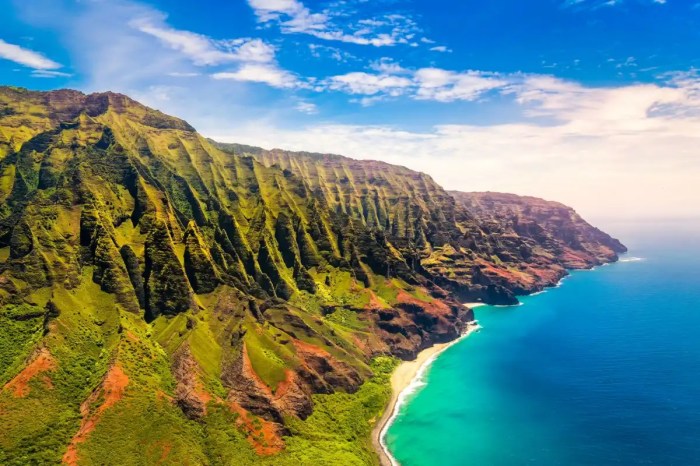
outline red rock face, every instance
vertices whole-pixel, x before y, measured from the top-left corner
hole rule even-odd
[[[397,294],[397,303],[391,308],[371,308],[364,313],[366,318],[374,322],[379,336],[383,340],[391,352],[403,359],[411,360],[422,350],[435,344],[455,340],[464,330],[464,323],[473,321],[473,312],[469,309],[452,300],[434,300],[430,302],[422,301],[403,291]]]
[[[490,225],[494,236],[500,238],[519,238],[527,249],[540,249],[541,263],[546,264],[545,256],[549,255],[552,266],[557,265],[570,269],[583,269],[618,260],[617,254],[628,250],[621,242],[589,224],[571,208],[560,203],[532,197],[501,193],[474,193],[452,192],[456,200],[484,223]]]
[[[3,390],[9,390],[16,397],[24,397],[28,395],[30,391],[29,382],[31,379],[44,373],[55,370],[56,366],[55,361],[49,352],[44,347],[36,352],[36,356],[24,367],[22,371],[3,387]],[[44,375],[42,378],[43,383],[49,388],[53,388],[52,381],[48,375]]]
[[[81,425],[78,431],[73,437],[63,457],[63,464],[74,465],[79,464],[78,445],[86,441],[90,434],[95,428],[100,419],[103,412],[111,407],[122,399],[125,390],[129,383],[129,379],[120,366],[115,365],[110,368],[100,386],[88,398],[81,406],[80,410],[82,417]]]

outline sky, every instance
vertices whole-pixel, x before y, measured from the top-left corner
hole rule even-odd
[[[504,191],[562,201],[589,217],[700,217],[700,0],[329,0],[207,0],[193,1],[81,0],[0,0],[3,27],[0,31],[0,84],[40,90],[72,88],[87,92],[112,91],[125,93],[148,105],[187,120],[203,134],[214,139],[273,148],[336,153],[362,159],[382,160],[426,172],[446,188],[467,191]]]

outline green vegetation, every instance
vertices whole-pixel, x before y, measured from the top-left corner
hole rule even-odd
[[[423,345],[456,337],[472,315],[451,296],[495,302],[513,302],[512,290],[539,286],[564,270],[549,244],[518,236],[503,225],[479,222],[427,175],[377,162],[359,162],[338,156],[274,151],[216,144],[201,137],[185,122],[146,107],[122,95],[110,93],[87,95],[69,90],[42,93],[0,86],[0,408],[0,464],[114,464],[361,465],[378,463],[368,436],[390,396],[389,375],[398,357],[409,358]]]
[[[390,376],[398,362],[395,358],[379,357],[372,361],[371,367],[374,374],[355,394],[338,393],[330,395],[317,395],[313,397],[315,408],[313,414],[303,422],[293,418],[289,418],[290,437],[286,438],[286,448],[282,453],[268,458],[256,456],[238,430],[231,427],[236,422],[236,416],[222,407],[212,407],[204,427],[207,449],[215,454],[208,457],[221,460],[215,464],[295,466],[300,464],[312,466],[335,465],[340,466],[351,465],[356,466],[379,464],[373,450],[370,435],[374,425],[382,415],[391,395]]]
[[[0,385],[4,385],[13,374],[17,373],[34,345],[40,338],[42,333],[45,310],[34,306],[24,304],[19,306],[9,305],[0,309]]]
[[[366,433],[389,395],[382,378],[389,362],[370,364],[369,356],[387,348],[376,332],[374,309],[394,306],[401,289],[430,298],[430,282],[410,271],[399,250],[373,228],[388,221],[388,211],[355,201],[339,208],[313,193],[302,179],[277,167],[268,167],[251,157],[228,155],[195,133],[186,123],[147,108],[123,96],[108,93],[88,96],[72,91],[57,91],[50,96],[14,88],[0,88],[0,146],[3,152],[0,167],[0,373],[4,387],[0,393],[0,420],[6,428],[0,438],[0,462],[10,464],[66,461],[72,464],[96,464],[106,457],[119,458],[120,464],[185,463],[294,464],[312,453],[328,462],[331,457],[351,465],[375,461]],[[371,220],[359,223],[348,213],[365,211]],[[358,180],[352,169],[339,169],[342,179]],[[411,346],[417,342],[399,334]],[[329,428],[338,419],[345,425]]]
[[[274,341],[266,332],[248,331],[245,338],[248,356],[254,370],[260,377],[273,391],[277,389],[278,384],[285,379],[285,371],[289,364],[289,360],[292,358],[290,349]],[[285,356],[286,362],[280,355]]]
[[[390,376],[397,363],[396,359],[385,357],[378,357],[370,364],[374,375],[354,394],[314,395],[315,412],[304,422],[293,420],[290,425],[293,435],[288,441],[288,446],[285,454],[280,456],[280,460],[289,458],[291,464],[318,465],[358,465],[377,464],[378,461],[373,451],[370,436],[373,427],[382,415],[391,395]]]

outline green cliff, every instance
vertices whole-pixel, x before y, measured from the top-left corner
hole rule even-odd
[[[471,211],[424,174],[381,163],[216,144],[198,135],[190,125],[113,92],[87,95],[74,91],[36,92],[0,87],[0,425],[0,464],[322,464],[357,465],[377,463],[368,435],[389,399],[388,378],[398,359],[409,359],[426,346],[456,338],[473,316],[459,301],[515,302],[515,296],[552,283],[571,265],[555,258],[531,260],[537,239],[517,233],[510,225]]]
[[[301,178],[311,191],[326,199],[328,205],[382,232],[390,243],[409,258],[412,267],[463,301],[482,301],[495,304],[512,304],[517,302],[515,296],[539,291],[558,282],[566,273],[566,268],[587,268],[617,259],[617,253],[625,251],[625,247],[578,217],[565,225],[569,232],[562,231],[562,218],[551,202],[546,209],[536,205],[535,199],[506,194],[499,195],[511,203],[503,202],[500,209],[484,202],[472,202],[479,194],[447,192],[425,174],[381,162],[356,160],[336,155],[261,149],[243,145],[214,143],[231,154],[251,155],[267,166],[288,170]],[[591,240],[571,244],[568,258],[564,257],[560,244],[550,240],[555,235],[578,235]],[[507,207],[516,205],[523,207],[519,210],[523,218],[532,212],[528,219],[534,232],[512,227],[511,211]],[[570,208],[557,204],[568,212]],[[538,227],[543,234],[534,233]]]

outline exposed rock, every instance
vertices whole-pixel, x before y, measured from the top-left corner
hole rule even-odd
[[[452,192],[456,199],[476,215],[482,222],[490,224],[495,234],[504,237],[514,234],[526,240],[526,244],[522,246],[531,254],[534,247],[538,246],[554,256],[566,268],[579,269],[586,268],[617,260],[617,254],[626,252],[627,248],[618,240],[587,223],[571,208],[560,203],[527,196],[499,193],[472,193]]]
[[[211,400],[211,395],[204,389],[200,380],[200,370],[198,365],[192,356],[188,346],[184,346],[177,351],[173,357],[172,372],[177,384],[174,397],[174,401],[187,417],[191,419],[198,419],[204,416],[207,411],[207,405]]]

